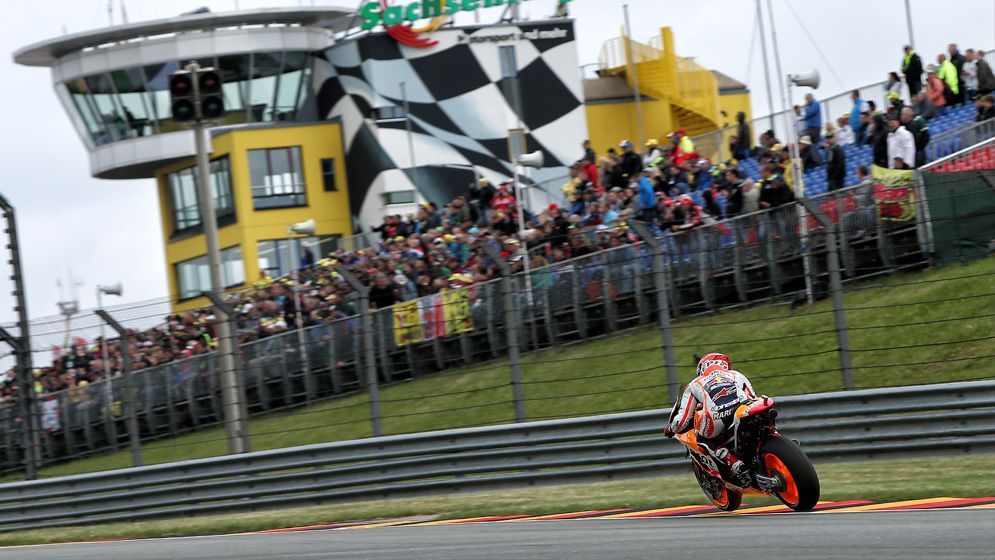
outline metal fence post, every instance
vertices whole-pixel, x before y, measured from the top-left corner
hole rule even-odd
[[[132,458],[133,466],[142,466],[140,439],[138,429],[134,387],[132,383],[131,341],[130,335],[125,327],[119,323],[104,310],[99,309],[94,312],[119,334],[123,366],[122,376],[124,381],[124,400],[127,428]]]
[[[379,391],[378,374],[377,370],[374,343],[373,323],[369,305],[369,287],[360,282],[348,269],[340,268],[336,270],[360,296],[360,310],[363,356],[371,411],[371,418],[374,436],[383,435]]]
[[[852,373],[852,369],[842,292],[839,251],[837,245],[837,225],[812,201],[808,199],[801,199],[802,203],[806,208],[826,229],[827,234],[828,266],[835,324],[844,388],[849,391],[854,388]]]
[[[663,344],[669,398],[671,402],[675,402],[678,397],[679,384],[674,346],[670,312],[668,280],[664,264],[662,246],[660,240],[655,237],[651,228],[643,222],[635,221],[629,221],[630,226],[636,234],[651,248],[653,256],[652,262],[654,277],[654,283],[658,308],[659,321]]]
[[[245,375],[246,369],[240,358],[236,349],[241,350],[238,338],[238,330],[236,322],[237,311],[218,294],[214,292],[203,293],[212,303],[215,309],[218,327],[218,337],[227,336],[231,338],[227,347],[232,352],[227,358],[231,360],[230,368],[234,375],[229,379],[223,374],[225,367],[222,362],[226,357],[220,354],[220,350],[226,346],[218,343],[219,354],[218,358],[219,374],[218,378],[221,382],[222,406],[222,421],[228,416],[223,412],[226,405],[231,406],[231,396],[225,398],[226,391],[234,393],[235,405],[239,411],[236,430],[239,436],[241,449],[244,453],[251,452],[248,401],[245,383]]]
[[[493,245],[485,244],[484,249],[493,262],[498,266],[502,280],[504,304],[504,319],[508,348],[508,352],[512,381],[512,385],[515,415],[515,422],[525,422],[525,414],[521,376],[518,331],[519,321],[517,315],[517,307],[513,284],[514,279],[511,275],[510,268],[505,260],[500,255]]]

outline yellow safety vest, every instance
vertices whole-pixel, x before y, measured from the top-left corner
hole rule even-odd
[[[949,60],[945,60],[941,65],[937,73],[937,76],[946,82],[949,86],[954,95],[959,94],[959,82],[956,68]]]

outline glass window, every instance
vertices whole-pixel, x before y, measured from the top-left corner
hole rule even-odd
[[[101,123],[107,137],[103,143],[98,139],[97,144],[117,141],[131,136],[131,131],[123,113],[118,105],[109,74],[98,74],[84,78],[96,113],[96,117]]]
[[[277,88],[276,100],[274,108],[274,120],[292,120],[296,110],[304,75],[304,70],[308,58],[305,53],[298,52],[296,53],[285,53],[283,61],[282,72],[279,77]]]
[[[258,265],[260,270],[275,278],[287,275],[292,272],[291,263],[290,246],[287,239],[258,241],[257,246],[259,260]],[[298,268],[304,268],[310,263],[316,262],[337,249],[341,235],[298,238],[291,239],[295,247]]]
[[[246,111],[247,87],[250,76],[250,55],[238,55],[222,56],[218,58],[218,66],[221,76],[225,107],[229,113],[225,120],[226,123],[238,123],[247,121]]]
[[[335,172],[335,158],[323,158],[321,162],[323,185],[325,191],[337,191],[337,188]]]
[[[158,121],[160,133],[172,132],[186,129],[181,124],[171,122],[171,107],[169,89],[169,76],[179,69],[179,64],[174,61],[165,63],[145,66],[144,70],[150,95],[150,110]]]
[[[92,105],[92,100],[89,96],[85,80],[81,78],[69,81],[65,84],[71,98],[87,128],[93,140],[97,144],[103,144],[109,141],[103,125],[102,121],[98,116]]]
[[[394,204],[410,204],[415,202],[415,190],[408,190],[405,191],[384,192],[385,204],[389,205]]]
[[[276,113],[273,107],[277,85],[277,76],[281,73],[282,61],[282,53],[252,53],[251,81],[249,83],[249,103],[253,122],[271,121]]]
[[[173,221],[174,233],[201,225],[196,167],[189,167],[167,175]],[[224,156],[210,162],[211,178],[216,217],[220,218],[226,216],[235,214],[231,180],[230,163],[228,157]]]
[[[180,299],[187,299],[198,296],[211,289],[210,272],[207,256],[203,255],[199,257],[178,263],[175,266]],[[222,272],[222,282],[225,288],[230,288],[245,282],[243,258],[241,247],[237,245],[221,250]]]
[[[141,69],[136,67],[113,71],[110,75],[114,88],[118,95],[118,101],[122,109],[131,136],[142,136],[152,133],[148,99]]]
[[[252,150],[248,152],[254,209],[281,208],[307,205],[305,187],[301,165],[301,156],[300,147],[294,147]]]

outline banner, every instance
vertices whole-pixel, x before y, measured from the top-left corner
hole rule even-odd
[[[914,170],[903,170],[883,168],[875,165],[872,169],[872,177],[874,184],[875,201],[881,221],[901,222],[908,221],[916,216],[914,181]]]
[[[48,432],[53,432],[61,430],[59,401],[55,398],[51,398],[46,400],[42,401],[42,429]]]
[[[419,309],[419,302],[415,300],[404,302],[393,305],[394,325],[394,332],[395,344],[399,347],[412,343],[420,342],[424,340],[422,331],[421,316]]]
[[[443,302],[445,313],[445,330],[448,335],[472,331],[473,327],[469,294],[467,290],[444,290],[442,293]]]
[[[439,293],[394,305],[393,310],[393,322],[395,343],[398,347],[452,335],[473,330],[469,291],[462,289],[446,289]]]

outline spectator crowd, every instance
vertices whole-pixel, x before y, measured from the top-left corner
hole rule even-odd
[[[357,314],[359,298],[339,271],[345,268],[370,287],[370,306],[379,309],[451,288],[464,288],[498,277],[498,266],[484,249],[488,245],[517,272],[529,265],[532,269],[637,241],[625,223],[635,217],[653,225],[658,233],[680,233],[727,218],[784,205],[795,201],[789,146],[767,129],[754,144],[748,120],[739,112],[729,146],[732,159],[714,163],[698,152],[691,137],[680,129],[638,147],[626,139],[599,156],[587,140],[562,187],[562,202],[529,213],[518,203],[513,182],[493,184],[484,177],[469,185],[465,193],[441,207],[428,201],[409,216],[392,215],[369,228],[380,237],[375,247],[318,256],[305,249],[298,272],[301,315],[298,319],[292,277],[272,278],[264,273],[246,290],[228,295],[228,303],[235,308],[238,339],[244,343],[293,330],[299,322],[305,328]],[[910,169],[924,164],[930,121],[952,106],[974,101],[979,121],[995,117],[992,94],[995,79],[982,51],[967,49],[962,55],[954,44],[924,67],[917,52],[907,46],[900,67],[909,95],[905,100],[899,72],[890,73],[881,107],[853,91],[851,112],[824,124],[820,104],[811,93],[795,109],[799,157],[803,171],[824,168],[830,190],[843,188],[846,172],[844,145],[870,146],[875,166]],[[217,318],[209,308],[170,315],[158,328],[133,332],[132,361],[135,370],[205,354],[216,348]],[[55,355],[51,365],[33,371],[35,392],[46,393],[67,389],[75,399],[88,384],[123,371],[121,345],[115,340],[87,342],[80,339]],[[0,377],[0,398],[9,402],[16,394],[15,371]],[[750,179],[740,166],[744,160],[756,160],[760,178]],[[868,170],[861,166],[857,178],[867,180]]]

